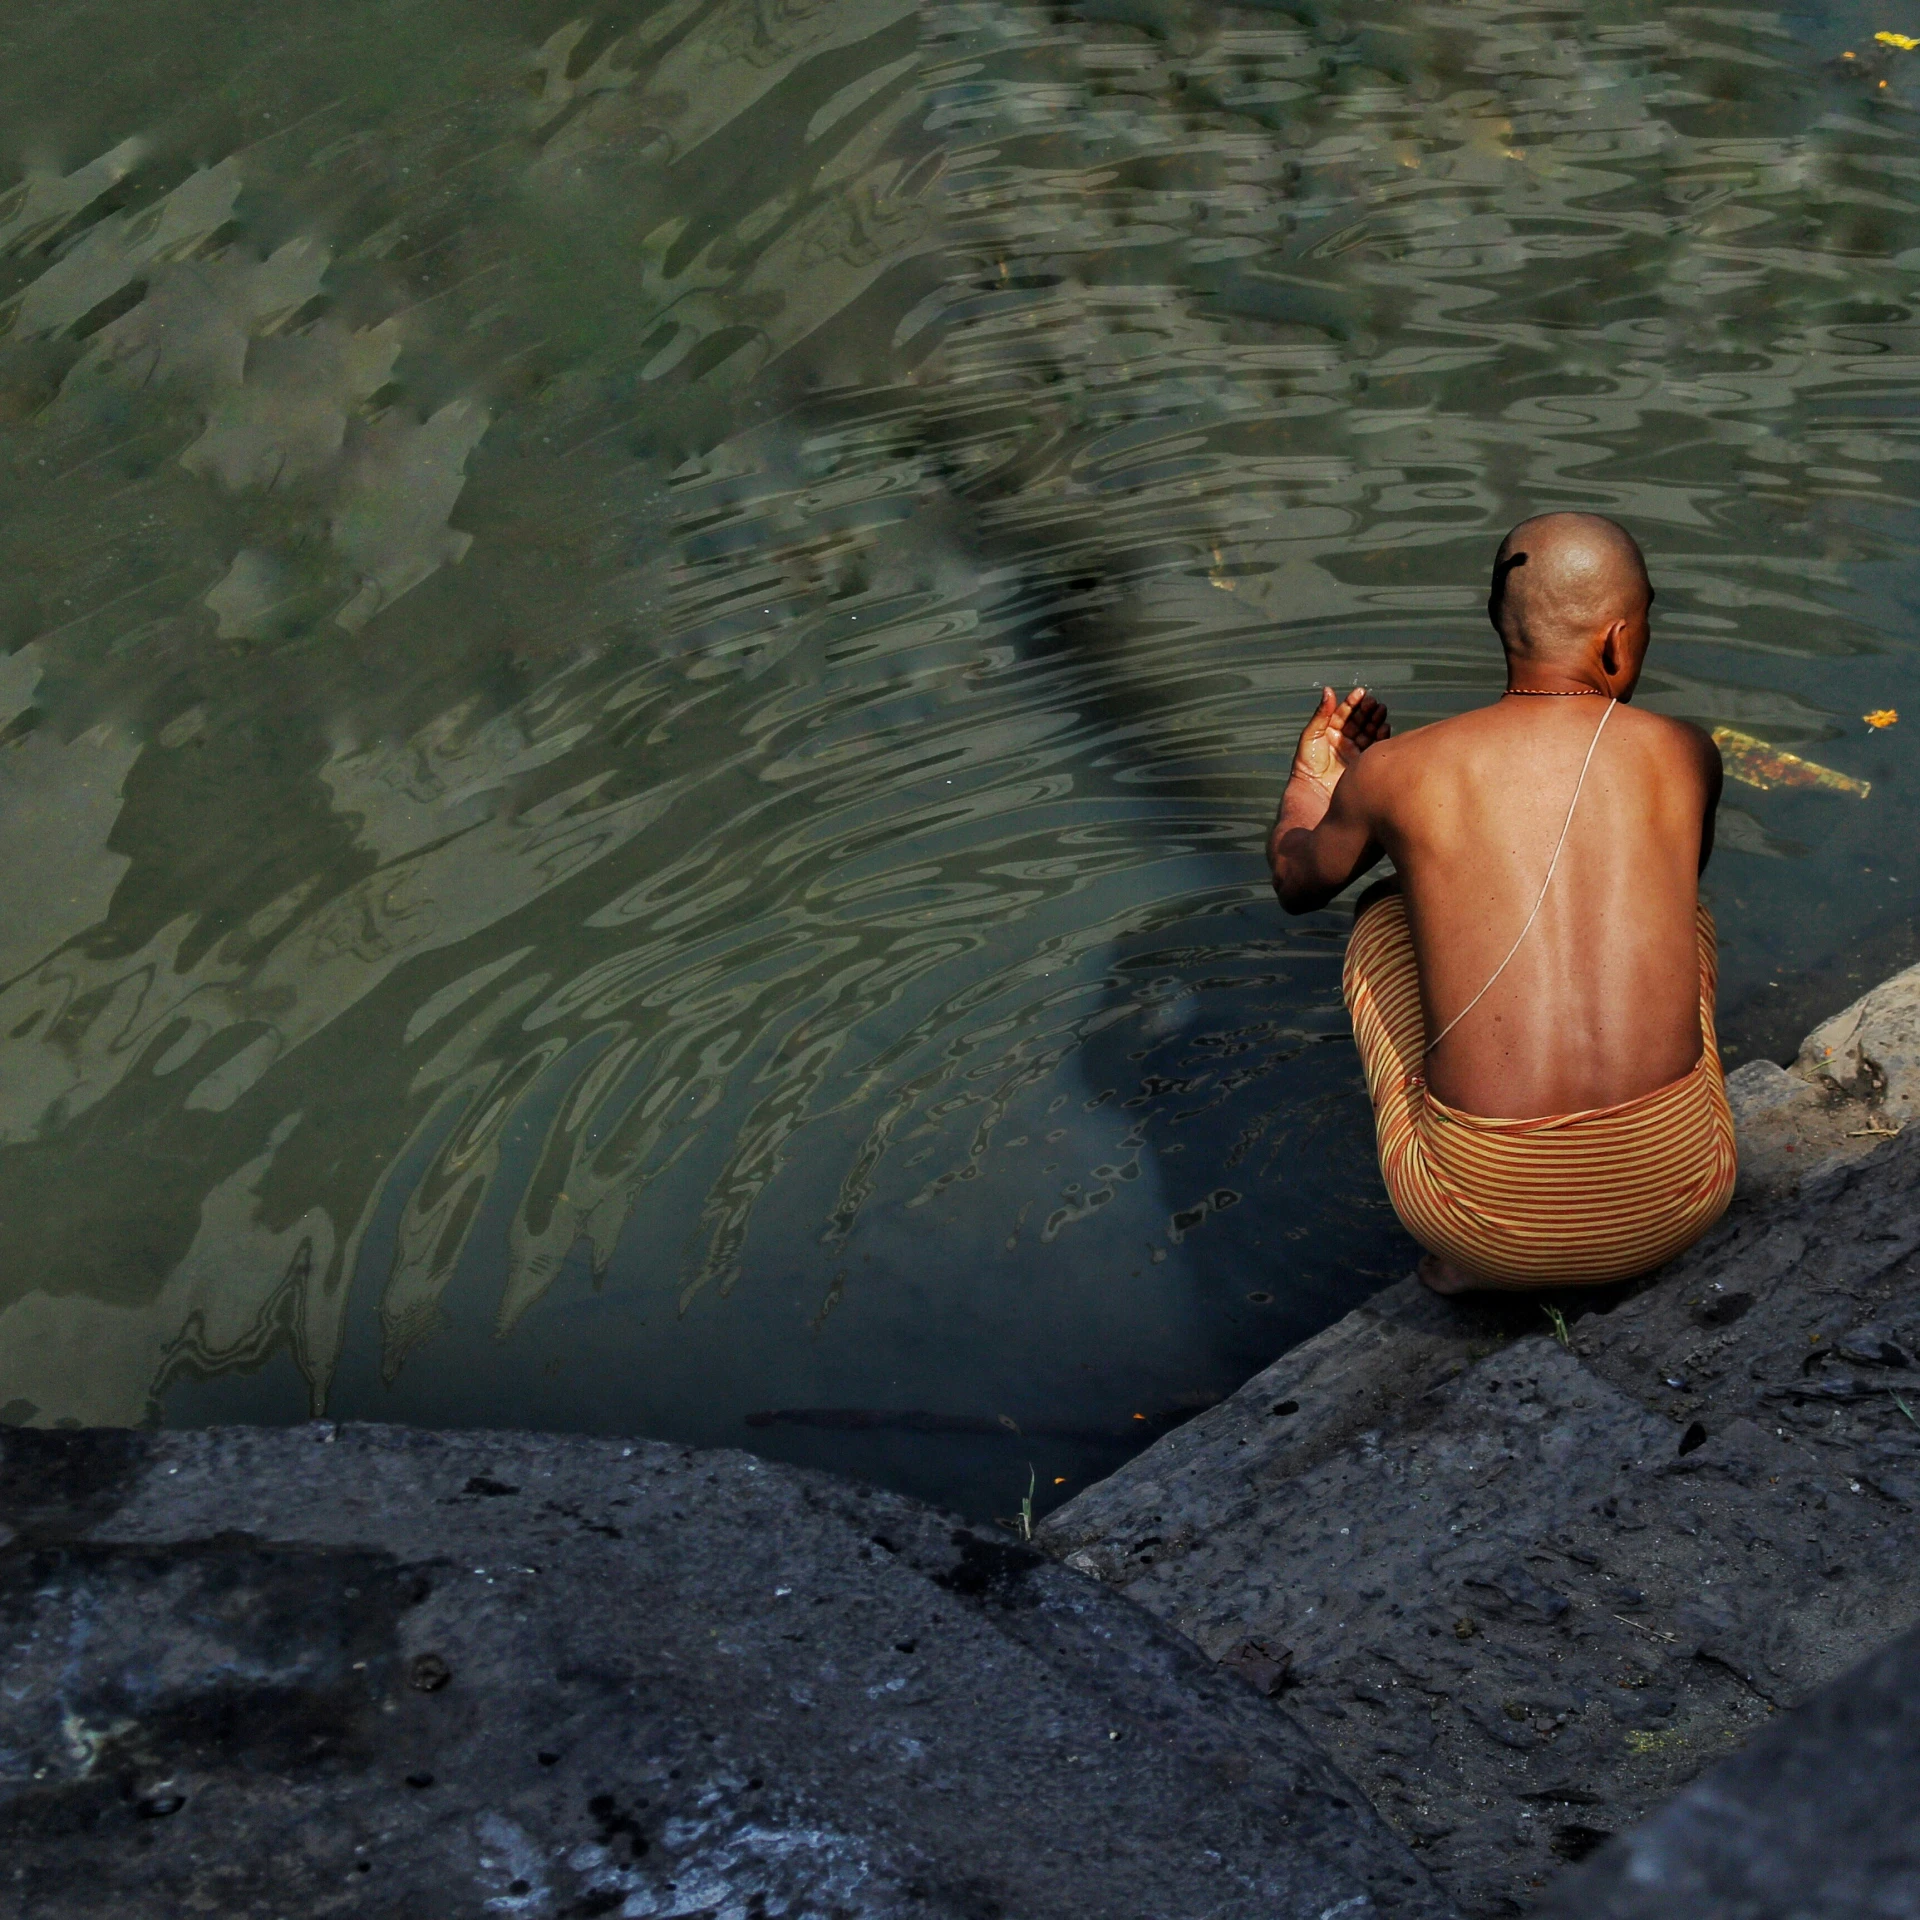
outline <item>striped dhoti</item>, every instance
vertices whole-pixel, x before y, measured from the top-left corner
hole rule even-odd
[[[1395,1211],[1410,1233],[1434,1254],[1496,1282],[1516,1287],[1602,1283],[1640,1275],[1673,1257],[1699,1237],[1727,1208],[1736,1178],[1734,1135],[1714,1029],[1717,952],[1712,917],[1703,905],[1698,913],[1702,1058],[1680,1079],[1619,1105],[1563,1115],[1520,1119],[1482,1117],[1455,1111],[1429,1094],[1424,1077],[1425,1024],[1413,943],[1402,899],[1387,895],[1360,915],[1347,950],[1343,986],[1376,1115],[1380,1167]]]

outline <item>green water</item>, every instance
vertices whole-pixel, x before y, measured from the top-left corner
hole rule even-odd
[[[1920,58],[1875,45],[1916,11],[1594,5],[778,4],[157,3],[0,9],[0,818],[0,1418],[47,1423],[351,1417],[644,1432],[781,1453],[992,1512],[1065,1494],[1408,1267],[1379,1183],[1337,986],[1345,914],[1282,920],[1259,860],[1287,744],[1321,677],[1366,680],[1409,726],[1489,697],[1500,678],[1479,608],[1493,542],[1524,512],[1575,505],[1617,513],[1642,537],[1661,593],[1646,703],[1797,751],[1871,791],[1729,789],[1714,870],[1729,1054],[1781,1048],[1858,981],[1917,952],[1915,828]]]

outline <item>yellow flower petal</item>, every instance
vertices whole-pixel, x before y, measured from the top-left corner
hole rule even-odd
[[[1896,710],[1890,708],[1871,711],[1863,716],[1866,724],[1876,730],[1887,728],[1895,724],[1899,717]]]
[[[1890,31],[1879,31],[1874,35],[1875,41],[1906,51],[1920,50],[1920,40]]]

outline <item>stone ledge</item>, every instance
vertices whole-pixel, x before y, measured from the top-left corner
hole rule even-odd
[[[1038,1542],[1179,1626],[1214,1657],[1284,1699],[1357,1778],[1469,1914],[1522,1912],[1565,1865],[1645,1815],[1713,1760],[1920,1617],[1910,1573],[1920,1532],[1920,1130],[1833,1148],[1852,1122],[1911,1110],[1916,1075],[1899,1037],[1920,988],[1918,968],[1870,994],[1810,1039],[1794,1072],[1745,1070],[1748,1083],[1783,1080],[1797,1139],[1832,1149],[1766,1161],[1749,1114],[1741,1142],[1757,1173],[1725,1221],[1645,1290],[1462,1303],[1434,1299],[1410,1279],[1388,1290],[1047,1518]],[[1543,1304],[1566,1313],[1567,1344],[1554,1337]]]
[[[1759,1916],[1792,1915],[1794,1920],[1846,1920],[1920,1912],[1920,1822],[1914,1818],[1914,1784],[1920,1780],[1920,1635],[1910,1634],[1762,1731],[1748,1749],[1715,1766],[1658,1813],[1556,1887],[1546,1911],[1562,1920],[1758,1920]]]
[[[850,1920],[1083,1920],[1088,1913],[1265,1920],[1280,1912],[1446,1920],[1452,1909],[1355,1788],[1292,1721],[1131,1604],[1034,1553],[901,1498],[730,1454],[574,1437],[324,1426],[175,1432],[0,1432],[0,1598],[10,1641],[0,1776],[0,1914],[38,1920],[286,1920],[286,1916],[570,1917],[831,1914]]]

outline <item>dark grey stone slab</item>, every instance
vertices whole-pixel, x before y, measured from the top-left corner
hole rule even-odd
[[[1769,1727],[1745,1751],[1717,1766],[1646,1822],[1603,1848],[1590,1863],[1557,1885],[1545,1911],[1564,1920],[1803,1920],[1902,1920],[1920,1914],[1920,1635],[1909,1635]]]
[[[1746,1207],[1643,1292],[1572,1299],[1565,1347],[1536,1300],[1443,1303],[1404,1282],[1048,1518],[1041,1544],[1177,1625],[1214,1657],[1276,1690],[1410,1841],[1467,1913],[1524,1912],[1565,1866],[1638,1820],[1757,1730],[1920,1618],[1920,1131],[1787,1197]]]
[[[1199,1543],[1220,1540],[1259,1523],[1272,1491],[1351,1444],[1360,1433],[1391,1428],[1433,1383],[1461,1370],[1511,1337],[1513,1317],[1441,1300],[1416,1281],[1398,1283],[1282,1357],[1235,1394],[1164,1437],[1120,1471],[1088,1488],[1047,1518],[1040,1533],[1047,1550],[1112,1584],[1125,1587],[1151,1567],[1167,1567]]]
[[[912,1502],[734,1455],[577,1438],[326,1427],[303,1430],[0,1435],[0,1613],[7,1649],[0,1707],[0,1911],[11,1920],[529,1916],[1031,1920],[1088,1916],[1440,1920],[1452,1910],[1364,1798],[1285,1713],[1120,1597],[1008,1540],[984,1538]]]

